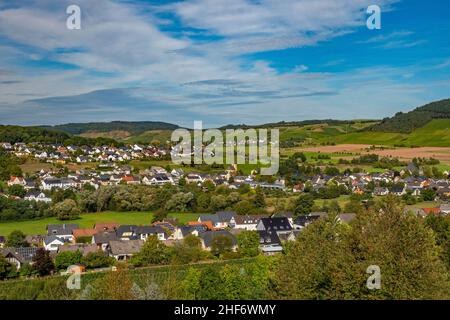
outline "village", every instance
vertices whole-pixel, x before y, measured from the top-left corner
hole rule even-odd
[[[399,171],[389,170],[382,172],[350,172],[331,174],[321,173],[312,175],[306,180],[290,186],[282,175],[269,181],[259,179],[256,171],[246,175],[239,172],[237,166],[230,166],[221,172],[203,173],[185,170],[180,167],[170,167],[152,166],[143,170],[137,170],[126,161],[140,159],[161,159],[171,152],[151,145],[144,146],[136,144],[117,148],[108,146],[86,147],[15,143],[17,144],[1,143],[0,147],[19,158],[34,158],[41,162],[61,165],[58,169],[46,170],[42,169],[26,176],[11,176],[7,183],[8,188],[0,196],[19,202],[42,203],[48,206],[52,205],[52,194],[59,190],[97,190],[110,186],[147,186],[152,189],[166,186],[193,185],[201,189],[208,185],[237,191],[245,188],[267,193],[276,192],[292,197],[308,193],[319,194],[331,186],[347,196],[361,196],[361,202],[368,201],[362,196],[381,197],[392,195],[401,198],[406,196],[414,198],[426,197],[438,205],[431,207],[408,208],[413,214],[424,217],[430,214],[447,215],[450,211],[450,184],[447,171],[442,178],[426,177],[419,166],[412,162]],[[190,236],[198,239],[202,250],[206,252],[216,251],[219,244],[216,240],[226,238],[228,252],[239,252],[239,233],[251,231],[258,235],[258,252],[264,255],[272,255],[282,252],[286,243],[295,240],[306,226],[316,220],[328,216],[328,211],[312,210],[303,214],[287,211],[277,211],[256,213],[230,210],[221,210],[211,214],[199,214],[197,219],[183,223],[164,216],[158,221],[149,221],[145,224],[96,223],[89,228],[82,228],[74,221],[46,225],[46,234],[27,234],[21,247],[8,247],[8,235],[0,235],[0,253],[19,271],[26,264],[28,269],[35,261],[38,250],[45,250],[53,260],[65,252],[77,252],[84,256],[110,257],[109,262],[95,267],[112,267],[113,261],[126,262],[141,251],[147,239],[153,237],[167,247],[177,246]],[[95,163],[97,167],[69,171],[61,166],[70,163]],[[340,210],[335,218],[341,223],[350,223],[355,217],[355,213]],[[23,190],[22,195],[12,194],[13,188]]]

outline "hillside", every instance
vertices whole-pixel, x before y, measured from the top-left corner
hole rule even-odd
[[[38,127],[28,127],[8,125],[0,125],[0,142],[8,142],[13,144],[18,142],[29,143],[33,142],[62,144],[69,145],[69,144],[80,145],[86,144],[93,145],[100,145],[104,144],[113,145],[118,145],[118,143],[114,140],[106,138],[95,138],[95,139],[76,136],[61,131]]]
[[[428,123],[434,119],[450,119],[450,99],[446,99],[444,100],[436,101],[417,108],[407,113],[400,112],[396,113],[394,117],[384,119],[379,123],[372,126],[366,129],[367,131],[382,132],[389,132],[410,133],[419,128],[423,127]]]
[[[164,122],[154,121],[139,121],[135,122],[121,121],[114,121],[110,122],[101,122],[79,123],[73,123],[51,126],[40,126],[46,128],[57,130],[76,135],[87,133],[104,133],[114,131],[119,131],[126,132],[130,135],[138,134],[146,131],[155,130],[174,130],[180,127],[177,125]]]
[[[337,136],[320,138],[319,142],[332,142],[336,144],[345,144],[349,143],[354,144],[370,144],[394,146],[418,146],[441,147],[450,147],[450,119],[440,119],[438,120],[432,120],[420,128],[416,129],[410,133],[390,132],[366,131],[354,132],[347,134],[341,134]]]

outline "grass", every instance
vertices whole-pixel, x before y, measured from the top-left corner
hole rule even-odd
[[[405,133],[383,132],[353,132],[346,134],[317,136],[319,142],[333,142],[337,144],[372,144],[393,146],[394,145],[417,146],[442,147],[446,147],[450,146],[450,119],[440,119],[431,121],[423,127],[416,130],[409,134]]]
[[[115,222],[121,224],[149,225],[153,217],[153,214],[149,212],[102,212],[100,213],[92,213],[82,214],[80,219],[67,222],[65,223],[74,223],[79,224],[80,228],[92,228],[95,223]],[[28,235],[42,234],[46,234],[46,226],[49,224],[60,224],[65,222],[59,220],[54,217],[35,220],[10,222],[0,222],[0,235],[8,236],[13,230],[20,230]],[[171,218],[177,218],[180,223],[185,223],[188,221],[197,220],[199,213],[171,213],[167,216]]]
[[[346,203],[350,201],[348,195],[342,195],[335,199],[316,199],[314,203],[320,207],[323,207],[324,202],[327,201],[328,203],[328,204],[333,201],[337,201],[341,208],[343,209]]]

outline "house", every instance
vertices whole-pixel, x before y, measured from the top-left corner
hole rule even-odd
[[[144,176],[142,180],[142,183],[146,185],[163,185],[169,183],[173,184],[173,179],[170,177],[163,173],[159,173],[152,176]]]
[[[261,218],[265,217],[267,216],[259,215],[237,215],[234,217],[234,221],[235,222],[230,225],[235,229],[241,229],[251,231],[255,231],[258,223]]]
[[[231,240],[232,246],[232,250],[235,251],[237,247],[237,241],[234,235],[232,235],[229,231],[225,230],[215,230],[213,231],[207,231],[199,234],[199,236],[202,246],[203,249],[209,251],[211,250],[213,242],[214,239],[219,236],[223,236],[227,237]]]
[[[36,184],[34,180],[30,178],[26,178],[25,180],[26,184],[25,183],[24,189],[28,191],[29,190],[34,189],[36,188]]]
[[[16,176],[11,176],[9,181],[7,183],[8,186],[19,185],[23,186],[24,187],[26,186],[26,182],[25,178]]]
[[[89,159],[87,157],[83,156],[79,156],[76,158],[76,162],[79,163],[85,163],[89,162]]]
[[[33,247],[18,247],[16,248],[8,248],[0,249],[0,254],[4,256],[8,262],[13,263],[16,267],[17,271],[18,270],[25,264],[33,264],[33,259],[36,254],[36,253],[39,248]]]
[[[64,245],[67,241],[66,239],[51,235],[44,238],[43,243],[45,250],[49,251],[53,252],[51,251],[57,252],[59,247]]]
[[[375,196],[385,196],[389,194],[389,189],[385,187],[375,187],[373,192],[372,195]]]
[[[74,229],[72,233],[74,242],[79,242],[83,240],[83,238],[85,239],[89,239],[89,241],[90,243],[92,239],[91,238],[98,232],[94,229]]]
[[[114,231],[114,233],[119,226],[119,224],[115,223],[97,223],[94,225],[94,229],[95,229],[97,233],[102,232],[110,231]]]
[[[400,196],[404,195],[405,193],[406,195],[406,190],[405,186],[394,186],[391,190],[390,192],[395,195]]]
[[[214,228],[221,229],[227,228],[228,227],[232,224],[233,224],[236,213],[232,211],[221,211],[214,214],[201,215],[198,219],[199,222],[202,222],[211,221]]]
[[[450,213],[450,204],[443,204],[440,206],[440,210],[442,214],[446,215]]]
[[[49,203],[53,200],[51,198],[45,195],[46,194],[40,191],[28,191],[25,195],[23,200],[41,202]]]
[[[289,222],[289,219],[285,217],[271,217],[269,218],[261,218],[258,223],[256,227],[257,232],[258,231],[264,231],[267,233],[276,232],[278,236],[279,237],[284,234],[291,234],[293,229],[292,230],[292,226]]]
[[[73,252],[80,251],[84,257],[85,256],[89,253],[92,253],[99,252],[99,248],[94,244],[70,244],[72,245],[67,245],[61,246],[59,247],[57,252],[59,253],[68,251]]]
[[[128,260],[135,254],[139,252],[144,244],[144,241],[139,239],[140,240],[120,240],[110,241],[107,250],[110,256],[114,258],[119,261],[124,261]]]
[[[64,189],[75,188],[77,185],[77,183],[71,179],[65,178],[60,178],[62,179],[56,178],[46,178],[48,179],[44,179],[41,183],[41,189],[44,190],[52,190],[53,188],[58,189]]]
[[[75,229],[79,229],[79,225],[77,224],[50,224],[52,225],[47,225],[47,235],[50,236],[55,236],[59,238],[63,239],[69,242],[73,242],[73,232]]]
[[[293,225],[294,229],[299,230],[303,229],[304,228],[311,223],[315,221],[324,216],[325,213],[321,214],[315,214],[303,215],[297,216],[294,220]]]
[[[158,226],[140,226],[136,228],[135,233],[141,240],[147,240],[149,236],[155,235],[158,239],[158,240],[163,241],[167,240],[168,235],[167,234],[162,227]]]
[[[270,217],[283,217],[287,218],[291,226],[293,225],[293,222],[294,216],[293,212],[287,211],[282,211],[280,212],[275,213]]]
[[[201,175],[194,173],[190,173],[186,175],[185,179],[187,184],[192,183],[202,183],[203,181],[203,177],[202,179]]]
[[[105,232],[100,232],[95,234],[92,238],[92,244],[96,244],[97,248],[103,250],[101,251],[106,251],[109,243],[111,241],[120,240],[117,236],[115,231],[107,231]]]
[[[131,185],[139,184],[141,183],[140,178],[139,176],[135,175],[125,175],[121,178],[121,182]]]
[[[136,229],[139,228],[135,225],[122,225],[117,228],[116,232],[118,239],[123,240],[132,240],[139,239],[139,238],[136,234]]]
[[[259,246],[261,251],[266,255],[273,255],[277,253],[282,252],[283,248],[282,249],[281,241],[276,231],[270,230],[258,230],[259,240]]]
[[[205,225],[201,224],[199,224],[195,225],[181,226],[176,228],[170,237],[171,239],[176,240],[181,240],[185,238],[186,236],[191,235],[198,236],[199,234],[204,232],[208,230],[208,229]]]
[[[433,214],[440,214],[441,212],[441,211],[440,207],[436,207],[432,208],[422,208],[422,209],[425,213],[426,215]]]

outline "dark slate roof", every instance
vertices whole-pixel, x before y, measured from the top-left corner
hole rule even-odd
[[[208,221],[212,221],[213,223],[226,222],[230,222],[230,221],[236,214],[235,212],[231,211],[220,211],[213,214],[200,215],[200,221],[203,222]]]
[[[120,238],[122,237],[124,233],[126,233],[130,232],[134,234],[135,233],[138,226],[134,225],[122,225],[118,227],[116,232],[118,237]]]
[[[74,229],[79,229],[79,225],[77,224],[49,224],[51,225],[47,225],[47,234],[50,235],[71,235]]]
[[[284,231],[288,231],[292,230],[292,227],[289,222],[288,218],[284,217],[273,217],[271,218],[261,218],[260,222],[262,223],[265,229],[265,230]]]
[[[4,252],[2,254],[8,253],[9,252],[15,256],[21,263],[31,263],[36,253],[40,248],[36,247],[17,247],[15,248],[8,248],[0,249],[0,250]]]
[[[218,231],[207,231],[199,234],[199,237],[202,238],[204,243],[206,247],[211,247],[212,242],[215,237],[220,236],[225,236],[230,238],[233,246],[237,244],[237,241],[235,237],[228,231],[224,230],[220,230]]]
[[[304,227],[308,224],[320,218],[322,216],[318,215],[300,215],[294,219],[294,224]]]
[[[263,245],[268,245],[281,244],[281,241],[277,233],[277,232],[269,230],[263,230],[261,231],[257,231],[260,238],[260,244]]]
[[[136,228],[135,232],[137,235],[146,234],[152,234],[165,233],[164,229],[162,227],[156,226],[140,226]]]
[[[109,248],[110,250],[113,255],[128,254],[134,254],[140,251],[145,241],[141,240],[117,240],[115,241],[110,241],[109,244]]]
[[[110,242],[108,241],[118,240],[118,238],[115,232],[101,232],[94,235],[93,238],[94,243],[98,244],[102,244]]]

